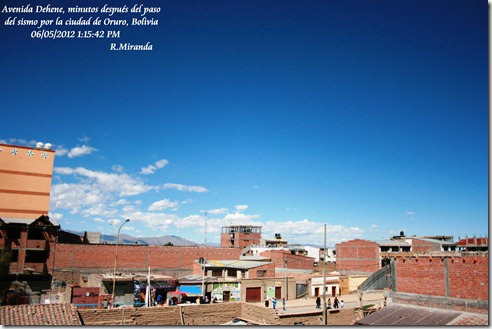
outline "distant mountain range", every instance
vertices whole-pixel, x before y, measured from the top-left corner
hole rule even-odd
[[[149,245],[164,245],[170,243],[174,246],[194,246],[203,245],[196,242],[185,239],[184,238],[172,235],[166,235],[158,237],[136,237],[126,234],[120,234],[119,240],[119,244],[126,244]],[[107,235],[101,234],[101,243],[107,243],[112,244],[116,243],[116,235]],[[84,236],[84,232],[68,230],[66,231],[80,236]],[[217,246],[217,244],[211,243],[207,243],[208,246]]]

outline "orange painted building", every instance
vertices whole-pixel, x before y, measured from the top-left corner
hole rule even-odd
[[[50,144],[43,145],[39,142],[36,148],[3,144],[0,144],[0,218],[13,218],[36,219],[43,215],[47,215],[49,210],[50,193],[54,160],[54,151],[50,149]]]

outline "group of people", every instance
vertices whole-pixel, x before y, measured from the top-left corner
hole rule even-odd
[[[272,305],[274,310],[276,311],[277,300],[275,296],[272,300]],[[286,310],[286,302],[285,298],[282,298],[282,306],[283,310]],[[265,305],[268,309],[269,306],[269,298],[265,299]]]
[[[334,309],[343,308],[344,306],[344,302],[343,300],[339,301],[337,297],[334,298],[333,307]],[[320,309],[321,307],[321,300],[319,296],[316,299],[316,308]],[[327,303],[327,309],[331,309],[332,307],[331,302],[331,298],[328,298]]]

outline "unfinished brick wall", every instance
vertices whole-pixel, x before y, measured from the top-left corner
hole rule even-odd
[[[299,255],[293,255],[289,252],[281,250],[268,250],[259,254],[262,256],[270,259],[274,263],[276,268],[284,268],[284,266],[291,269],[298,269],[313,270],[317,268],[314,265],[315,259],[312,257],[307,257]]]
[[[147,272],[149,265],[153,273],[157,272],[173,276],[178,276],[184,273],[191,274],[193,262],[201,257],[208,259],[227,260],[234,259],[238,259],[240,255],[240,250],[231,248],[197,247],[149,246],[128,245],[118,245],[117,266],[119,272]],[[115,245],[97,245],[57,244],[50,263],[50,273],[54,267],[55,274],[60,274],[62,270],[66,274],[86,270],[90,270],[95,273],[100,272],[113,272],[115,253]],[[76,274],[69,274],[75,278]]]
[[[488,253],[485,257],[476,256],[478,257],[469,256],[458,258],[448,258],[449,276],[450,286],[451,290],[450,297],[484,300],[488,301],[489,295],[489,290]]]
[[[400,292],[449,297],[483,300],[488,300],[488,254],[480,256],[469,256],[455,257],[451,256],[441,257],[434,257],[430,256],[420,257],[397,257],[395,260],[396,286],[396,290]]]
[[[381,266],[380,261],[380,255],[378,243],[366,240],[356,239],[354,240],[347,241],[336,245],[336,269],[339,271],[346,270],[344,271],[373,272],[379,270]]]

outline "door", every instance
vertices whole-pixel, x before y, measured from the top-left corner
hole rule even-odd
[[[223,291],[223,302],[229,302],[230,298],[230,291]]]
[[[316,286],[314,295],[317,297],[319,296],[319,290],[320,290],[318,286],[317,288]]]
[[[246,302],[261,302],[261,287],[252,287],[250,288],[246,288]]]
[[[275,297],[278,301],[279,300],[282,298],[281,290],[281,287],[275,287]]]
[[[331,293],[333,297],[337,296],[337,291],[335,290],[337,290],[335,286],[332,286],[332,293]]]

